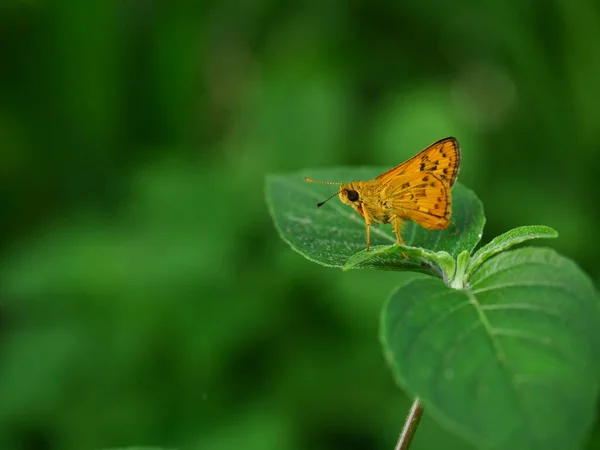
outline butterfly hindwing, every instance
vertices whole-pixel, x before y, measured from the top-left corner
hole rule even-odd
[[[390,182],[383,194],[388,200],[388,205],[393,213],[398,217],[411,220],[428,229],[442,229],[448,227],[451,211],[450,188],[446,182],[439,179],[431,173],[412,173],[399,176]]]

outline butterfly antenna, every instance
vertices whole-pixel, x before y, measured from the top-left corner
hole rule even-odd
[[[332,198],[339,194],[340,191],[338,191],[325,200],[317,204],[317,207],[320,207]]]
[[[305,181],[313,183],[321,184],[336,185],[340,185],[343,183],[339,182],[331,182],[317,181],[312,179],[308,177],[305,177]]]
[[[321,184],[336,185],[340,185],[343,183],[333,182],[329,182],[317,181],[307,177],[305,177],[305,181],[313,183]],[[340,190],[332,195],[324,201],[317,204],[317,207],[320,207],[332,198],[339,194]]]

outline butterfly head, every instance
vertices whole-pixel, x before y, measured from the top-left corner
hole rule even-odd
[[[305,177],[305,180],[312,183],[339,185],[339,190],[326,200],[319,203],[316,205],[319,207],[326,203],[329,200],[337,195],[338,195],[342,203],[349,205],[358,205],[361,200],[360,191],[359,187],[357,182],[340,183],[334,182],[323,182],[312,180],[311,178]]]
[[[360,191],[354,182],[346,183],[340,186],[339,197],[342,203],[349,205],[358,204],[361,200]]]

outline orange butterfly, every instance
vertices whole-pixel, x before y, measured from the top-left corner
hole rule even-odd
[[[319,207],[337,194],[343,203],[351,206],[365,219],[366,229],[366,243],[368,251],[370,244],[370,225],[376,223],[389,223],[393,225],[398,245],[404,244],[400,234],[400,228],[403,221],[410,220],[425,228],[433,230],[446,229],[450,223],[451,209],[451,189],[458,175],[461,156],[458,141],[454,138],[448,137],[435,142],[407,161],[389,170],[371,181],[354,181],[346,183],[321,182],[306,178],[304,179],[309,182],[340,185],[339,191],[331,197],[317,205]]]

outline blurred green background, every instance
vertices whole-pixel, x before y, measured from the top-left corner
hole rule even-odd
[[[278,239],[263,198],[264,174],[338,165],[396,165],[438,138],[451,135],[459,139],[464,153],[460,181],[475,191],[485,204],[487,220],[484,242],[517,225],[546,224],[559,230],[560,239],[546,243],[579,263],[598,283],[600,267],[594,235],[599,220],[600,107],[600,4],[590,0],[562,2],[404,0],[303,1],[253,0],[155,1],[3,0],[0,11],[0,449],[94,449],[142,444],[187,449],[392,449],[411,401],[394,384],[378,343],[379,311],[383,301],[404,274],[326,269],[306,261]],[[413,448],[469,449],[464,441],[445,432],[425,414]],[[591,435],[588,448],[600,448],[600,430]]]

